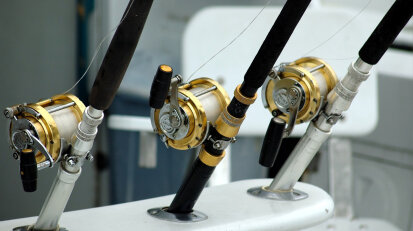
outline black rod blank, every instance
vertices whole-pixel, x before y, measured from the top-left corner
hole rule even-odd
[[[167,211],[173,213],[191,213],[195,204],[207,182],[214,171],[215,167],[208,166],[203,163],[198,157],[194,162],[191,169],[186,176],[177,193]]]
[[[110,44],[93,85],[89,99],[89,103],[95,108],[101,110],[106,110],[111,104],[121,83],[135,50],[151,7],[153,0],[130,0],[130,1],[125,11],[123,18],[114,35]]]
[[[247,97],[253,97],[258,89],[262,86],[271,69],[277,60],[301,18],[308,6],[311,0],[288,0],[285,4],[276,20],[265,39],[258,52],[247,71],[244,77],[244,81],[240,89],[242,94]]]
[[[373,65],[377,64],[386,51],[390,47],[397,36],[413,15],[413,0],[396,0],[392,6],[375,29],[363,46],[359,51],[359,55],[362,60],[367,63]]]

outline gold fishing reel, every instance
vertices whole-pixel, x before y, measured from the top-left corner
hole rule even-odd
[[[54,163],[58,161],[62,154],[68,146],[68,144],[76,130],[79,122],[81,121],[83,112],[86,109],[84,105],[76,96],[69,94],[57,95],[49,99],[43,100],[36,103],[26,104],[21,104],[6,108],[3,114],[10,120],[9,133],[9,138],[10,146],[13,151],[14,158],[18,159],[25,149],[35,150],[35,158],[38,169],[52,167]]]
[[[154,130],[160,135],[163,142],[169,147],[180,150],[185,150],[201,145],[208,135],[209,125],[213,125],[220,114],[228,105],[230,100],[224,88],[217,82],[209,78],[201,78],[193,80],[188,83],[181,84],[182,78],[178,75],[169,80],[171,81],[168,93],[161,106],[157,108],[151,104],[151,119]],[[162,71],[162,64],[156,75],[152,89],[156,89],[155,81]],[[151,98],[156,98],[155,91],[151,91]]]
[[[324,60],[313,57],[305,57],[290,63],[285,63],[273,69],[264,84],[262,89],[262,96],[264,107],[269,109],[272,115],[290,123],[297,124],[306,122],[313,119],[318,113],[326,101],[327,95],[335,86],[338,80],[334,71]]]

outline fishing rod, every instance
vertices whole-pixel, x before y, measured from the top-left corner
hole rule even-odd
[[[250,194],[261,197],[273,199],[290,200],[299,200],[307,197],[306,193],[294,189],[294,186],[307,167],[310,162],[321,146],[330,135],[332,131],[332,127],[342,118],[342,113],[348,109],[358,92],[359,85],[370,77],[370,70],[376,65],[400,32],[411,18],[413,13],[413,1],[407,0],[396,0],[359,51],[359,55],[358,59],[351,63],[346,74],[342,80],[336,83],[334,89],[329,92],[323,107],[311,121],[305,133],[280,169],[276,174],[274,179],[269,186],[258,187],[247,190]],[[278,138],[272,144],[270,139],[273,134],[279,134],[282,129],[272,128],[276,126],[271,124],[265,138],[261,155],[266,157],[261,162],[266,166],[271,166],[276,159],[276,152],[270,153],[267,148],[273,146],[278,146],[282,139]],[[273,120],[279,119],[277,114]]]
[[[91,150],[98,131],[97,127],[102,122],[104,115],[103,111],[109,108],[114,98],[134,53],[152,4],[153,0],[130,0],[125,12],[108,48],[93,85],[89,99],[90,106],[86,107],[76,96],[69,94],[58,95],[35,103],[27,104],[21,104],[6,108],[3,114],[10,120],[9,139],[15,158],[20,160],[20,171],[23,189],[28,192],[34,192],[37,187],[37,171],[59,164],[57,175],[41,210],[39,217],[34,225],[18,227],[14,229],[19,231],[34,230],[67,230],[59,227],[58,223],[68,201],[76,181],[81,173],[84,160],[92,160]]]
[[[288,0],[281,11],[246,73],[242,84],[238,85],[234,92],[234,97],[230,102],[224,91],[216,82],[212,84],[203,84],[203,88],[191,91],[196,80],[182,84],[180,75],[172,77],[172,68],[165,65],[160,66],[155,76],[151,91],[150,104],[152,108],[152,123],[155,130],[167,146],[179,149],[186,149],[199,146],[200,150],[198,156],[169,207],[163,208],[155,208],[147,211],[150,215],[163,219],[182,222],[189,221],[198,221],[206,219],[206,215],[192,209],[215,168],[224,157],[226,147],[235,140],[248,108],[255,100],[257,96],[256,92],[261,87],[309,4],[311,0],[302,0],[296,1]],[[190,103],[196,95],[201,98],[212,97],[217,103],[213,105],[198,100],[200,106]],[[194,113],[187,109],[193,107],[199,116],[199,120],[203,123],[196,123]],[[206,80],[201,78],[201,82]]]

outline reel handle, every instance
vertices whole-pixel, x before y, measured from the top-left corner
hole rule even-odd
[[[171,84],[171,80],[173,72],[172,68],[167,65],[163,64],[158,67],[158,68],[153,80],[150,92],[149,103],[149,104],[151,108],[160,109],[164,104],[165,100],[167,97],[169,89]]]
[[[273,117],[270,122],[266,133],[264,139],[260,155],[259,162],[262,166],[267,167],[271,167],[273,166],[275,161],[282,142],[284,131],[286,126],[286,122],[278,117]]]
[[[393,42],[397,36],[413,15],[413,1],[409,0],[396,0],[392,6],[380,22],[371,35],[360,50],[359,55],[362,60],[367,63],[373,65],[377,64],[388,48]]]
[[[27,192],[32,192],[36,191],[37,187],[37,164],[34,151],[31,149],[24,149],[20,155],[20,173],[24,191]]]

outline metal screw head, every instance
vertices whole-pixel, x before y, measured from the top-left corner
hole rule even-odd
[[[66,161],[67,164],[71,167],[75,166],[77,161],[73,158],[71,157],[69,157]]]
[[[215,142],[214,141],[213,146],[215,149],[220,149],[221,148],[221,144],[219,142]]]
[[[271,70],[268,75],[269,77],[275,79],[277,76],[275,71],[273,70]]]
[[[89,153],[86,155],[86,159],[89,161],[93,161],[94,159],[93,155]]]
[[[9,119],[11,119],[13,116],[13,109],[8,107],[8,108],[5,109],[4,112],[3,111],[5,117]]]
[[[15,160],[19,160],[19,154],[16,152],[13,153],[13,157]]]

